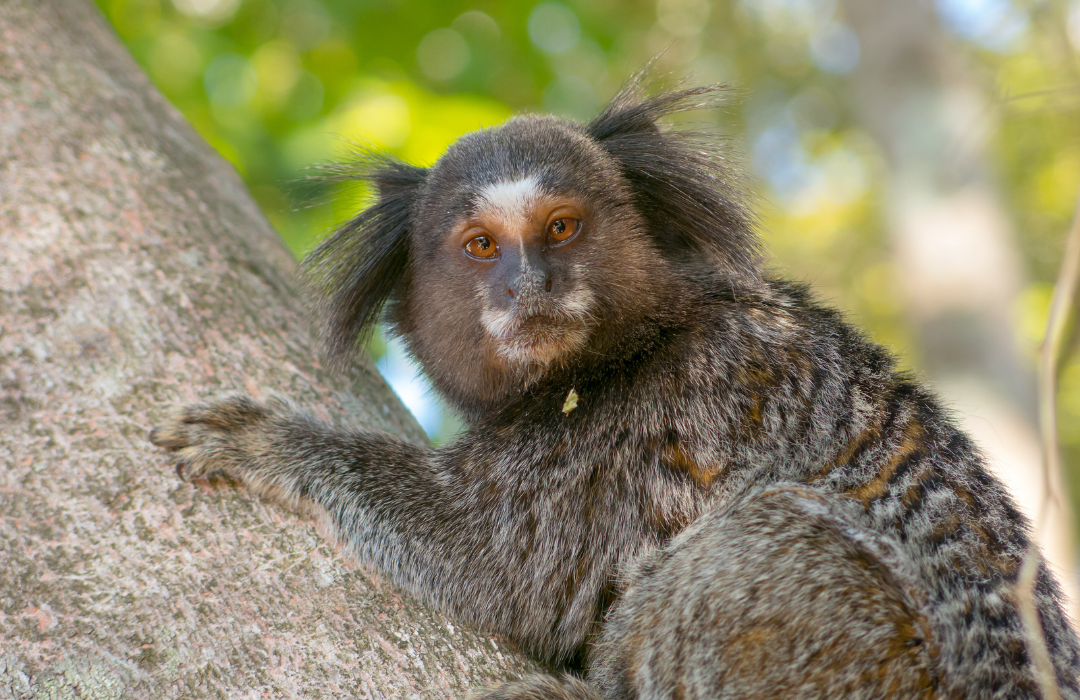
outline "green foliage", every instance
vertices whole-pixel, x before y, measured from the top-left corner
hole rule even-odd
[[[300,253],[355,206],[356,195],[335,205],[330,192],[314,198],[289,184],[305,176],[309,167],[341,156],[352,142],[369,143],[416,163],[430,163],[459,134],[500,122],[513,112],[543,110],[578,118],[589,118],[631,73],[659,54],[656,74],[734,84],[730,109],[718,117],[721,129],[741,136],[745,122],[793,106],[799,134],[815,157],[832,164],[837,178],[855,173],[856,188],[848,187],[843,202],[830,202],[810,227],[823,237],[813,241],[802,232],[812,212],[804,205],[793,218],[784,206],[767,212],[781,258],[833,260],[838,249],[851,264],[880,255],[870,202],[872,146],[849,129],[842,105],[843,78],[816,69],[808,45],[816,19],[788,11],[751,9],[757,4],[698,0],[479,3],[451,0],[97,0],[125,42],[156,83],[208,141],[237,167],[259,202],[295,252]],[[880,302],[860,303],[859,281],[845,278],[841,265],[832,264],[824,286],[882,329],[894,322],[874,322]],[[823,268],[810,263],[795,273]]]

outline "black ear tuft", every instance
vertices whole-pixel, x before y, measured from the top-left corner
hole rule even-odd
[[[758,278],[760,255],[752,216],[746,204],[748,197],[736,172],[725,156],[720,138],[713,134],[664,128],[659,121],[665,116],[695,109],[716,107],[721,103],[725,90],[724,86],[670,89],[646,98],[642,83],[647,68],[632,79],[595,119],[586,126],[586,131],[620,166],[623,174],[631,184],[639,210],[647,220],[661,250],[670,255],[704,254],[718,257],[725,270],[735,279],[750,282]]]
[[[343,366],[370,335],[384,305],[394,297],[405,278],[409,262],[409,226],[419,189],[425,181],[428,170],[406,164],[387,155],[358,150],[349,162],[324,167],[318,179],[333,181],[359,180],[370,183],[378,192],[378,200],[339,228],[307,256],[302,264],[313,298],[327,359],[331,365]]]

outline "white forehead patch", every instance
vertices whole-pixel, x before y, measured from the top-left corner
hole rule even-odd
[[[505,181],[494,183],[483,188],[479,194],[478,208],[492,213],[507,222],[523,219],[528,219],[532,211],[536,206],[542,194],[539,185],[538,179],[534,176],[530,176],[513,182]]]

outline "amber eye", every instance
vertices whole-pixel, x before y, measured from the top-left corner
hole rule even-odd
[[[576,219],[565,217],[556,220],[551,223],[548,230],[550,238],[557,242],[563,242],[568,240],[574,236],[578,229],[579,223]]]
[[[466,243],[464,247],[467,253],[473,257],[485,259],[495,257],[498,252],[498,246],[495,241],[487,236],[480,235],[472,238]]]

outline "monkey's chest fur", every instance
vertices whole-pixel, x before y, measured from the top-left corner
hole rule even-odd
[[[802,683],[822,671],[803,657],[808,648],[850,657],[847,671],[814,680],[833,690],[889,686],[898,675],[910,680],[909,692],[961,686],[975,664],[994,648],[1016,661],[1018,621],[1005,599],[1028,545],[1024,521],[1001,487],[986,471],[970,441],[945,416],[934,398],[897,372],[885,351],[865,341],[831,312],[811,304],[799,288],[784,288],[784,304],[718,302],[698,317],[636,339],[638,353],[622,354],[623,362],[577,362],[571,369],[551,372],[474,428],[491,438],[486,442],[453,448],[463,469],[461,517],[490,508],[513,537],[492,529],[483,550],[526,578],[513,587],[524,599],[488,611],[463,606],[479,623],[509,628],[539,656],[565,662],[589,657],[596,677],[626,693],[643,682],[641,675],[669,671],[676,640],[706,628],[715,636],[706,647],[720,687],[747,686],[749,694],[763,664],[793,674],[770,682]],[[945,639],[980,618],[997,621],[971,635],[966,646]],[[961,610],[960,621],[935,612],[943,607]],[[578,405],[564,413],[566,396],[572,388]],[[536,617],[515,615],[533,599]],[[468,591],[467,598],[487,600],[492,591]],[[648,677],[648,683],[678,683],[675,677]],[[674,605],[685,605],[678,616],[664,614]],[[699,668],[700,659],[685,658],[687,668]]]

